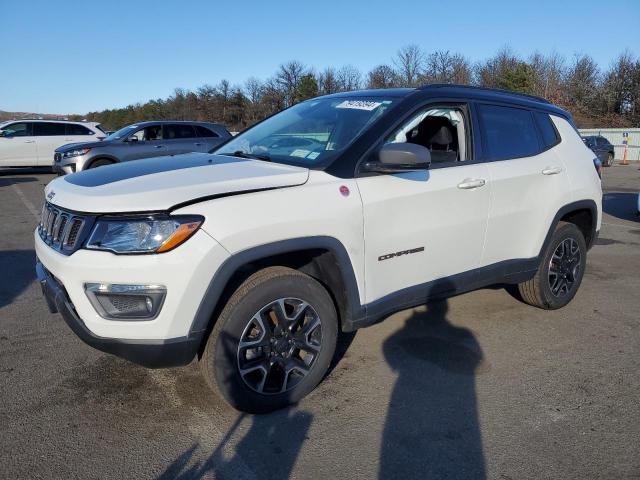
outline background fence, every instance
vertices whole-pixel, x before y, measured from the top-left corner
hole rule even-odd
[[[623,141],[623,133],[627,132],[628,134],[628,160],[640,160],[640,128],[603,128],[601,129],[579,129],[580,134],[584,136],[593,135],[600,135],[606,138],[615,148],[615,159],[620,161],[623,157],[624,148]]]

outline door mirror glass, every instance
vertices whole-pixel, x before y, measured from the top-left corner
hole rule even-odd
[[[389,143],[382,146],[377,155],[377,160],[368,162],[364,164],[364,170],[369,172],[390,173],[425,170],[429,168],[431,163],[431,155],[429,150],[425,147],[421,145],[409,143]]]
[[[134,143],[139,141],[138,137],[135,135],[133,135],[129,137],[125,140],[128,142]]]

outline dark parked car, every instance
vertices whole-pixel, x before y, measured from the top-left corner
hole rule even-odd
[[[66,174],[110,164],[115,163],[146,158],[194,152],[206,153],[214,147],[227,140],[231,135],[226,128],[219,124],[203,122],[171,121],[153,121],[136,123],[123,128],[113,133],[100,142],[78,143],[67,144],[55,150],[53,169],[60,174]]]
[[[585,136],[583,139],[584,143],[593,151],[601,162],[603,166],[609,167],[613,165],[614,157],[614,147],[607,139],[602,136]]]

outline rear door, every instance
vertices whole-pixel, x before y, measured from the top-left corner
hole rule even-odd
[[[174,124],[165,124],[163,127],[163,139],[167,147],[167,153],[173,155],[192,152],[204,151],[202,139],[198,138],[195,128],[192,124],[184,123],[178,123]]]
[[[476,109],[482,136],[483,155],[489,170],[492,198],[482,265],[488,265],[508,260],[533,258],[537,256],[552,220],[560,207],[571,202],[570,187],[563,162],[553,147],[559,143],[560,138],[548,114],[510,105],[481,103],[476,105]]]
[[[15,122],[2,127],[3,134],[0,138],[0,166],[37,166],[38,162],[37,147],[35,138],[33,135],[33,122]]]
[[[66,124],[57,122],[34,122],[34,131],[38,153],[38,166],[51,166],[54,161],[54,155],[55,149],[69,143],[73,143],[73,140],[67,140],[66,132]]]
[[[199,125],[195,125],[196,132],[198,136],[198,141],[195,145],[200,149],[197,151],[208,152],[214,147],[218,145],[223,141],[222,137],[215,132],[205,126]]]
[[[69,123],[65,125],[65,141],[68,141],[70,143],[91,142],[98,139],[95,132],[83,125],[74,123]]]

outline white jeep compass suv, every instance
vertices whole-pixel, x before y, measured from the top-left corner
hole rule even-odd
[[[263,413],[300,400],[320,383],[334,354],[338,333],[370,325],[402,309],[492,284],[517,284],[524,301],[542,309],[559,309],[575,296],[585,272],[587,250],[594,242],[601,223],[601,187],[592,152],[583,144],[568,113],[539,98],[480,88],[433,85],[415,89],[374,90],[336,94],[304,101],[252,127],[208,153],[196,153],[119,164],[62,177],[48,184],[42,218],[35,234],[38,275],[51,310],[60,312],[73,331],[88,344],[150,368],[184,365],[197,358],[208,384],[237,409]]]

